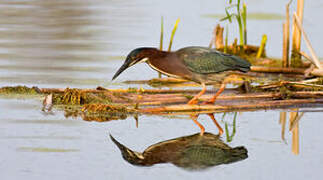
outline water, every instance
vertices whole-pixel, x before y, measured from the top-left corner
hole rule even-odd
[[[191,172],[170,164],[160,164],[149,167],[140,167],[131,165],[122,159],[120,152],[109,138],[109,132],[123,144],[140,153],[150,145],[166,140],[193,134],[200,131],[187,116],[166,117],[156,116],[140,116],[138,129],[135,125],[135,120],[131,117],[124,120],[118,120],[102,123],[84,121],[80,118],[65,118],[62,111],[55,109],[53,114],[45,114],[41,112],[41,98],[9,98],[1,97],[0,102],[0,154],[0,169],[1,179],[94,179],[128,179],[132,178],[155,179],[194,179],[199,178],[238,179],[318,179],[323,160],[320,126],[322,128],[321,112],[306,112],[300,122],[300,155],[294,155],[291,151],[292,137],[291,132],[286,131],[286,143],[280,139],[281,127],[278,122],[280,111],[269,111],[247,112],[238,115],[237,124],[237,132],[230,146],[244,146],[248,151],[249,158],[232,164],[213,167],[206,170]],[[110,80],[128,52],[134,48],[141,46],[159,46],[160,18],[164,16],[165,26],[165,49],[170,36],[170,31],[177,18],[182,18],[176,34],[173,49],[191,45],[208,45],[213,27],[217,23],[217,19],[205,18],[205,14],[224,14],[224,1],[152,1],[140,0],[130,1],[102,0],[88,1],[77,0],[65,1],[4,1],[0,2],[0,86],[22,85],[45,87],[67,87],[92,88],[103,86],[108,88],[149,87],[144,85],[125,85],[120,82],[127,80],[149,79],[158,75],[145,64],[139,65],[126,71],[114,83]],[[259,44],[262,34],[266,33],[269,38],[267,46],[269,55],[277,57],[281,56],[282,20],[248,20],[248,43]],[[319,56],[323,56],[322,51],[318,51],[320,46],[320,34],[323,28],[319,20],[323,1],[314,1],[310,3],[305,2],[304,19],[304,26]],[[248,11],[254,13],[266,13],[283,14],[286,2],[276,1],[261,1],[249,0]],[[203,114],[199,119],[205,126],[207,131],[217,133],[216,126]],[[236,33],[235,25],[230,25],[230,41]],[[224,120],[231,125],[233,117],[232,113]],[[221,119],[222,114],[217,114],[216,118]],[[224,122],[219,123],[224,127]]]

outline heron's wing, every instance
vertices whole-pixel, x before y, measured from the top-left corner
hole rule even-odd
[[[206,74],[211,73],[216,73],[231,70],[238,70],[244,72],[246,72],[250,70],[250,68],[251,64],[247,61],[236,56],[225,54],[221,52],[212,49],[201,47],[188,47],[179,50],[176,52],[178,55],[183,61],[188,68],[192,71],[198,73]]]

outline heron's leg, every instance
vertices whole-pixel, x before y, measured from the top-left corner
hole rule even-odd
[[[198,100],[198,98],[204,94],[206,90],[206,86],[205,83],[202,83],[202,90],[189,101],[188,104],[191,105],[197,104]]]
[[[213,113],[209,113],[208,115],[213,121],[217,127],[219,131],[219,132],[220,137],[223,133],[223,129],[222,128],[215,118]]]
[[[204,125],[202,125],[197,121],[198,115],[199,114],[194,114],[190,115],[190,116],[194,123],[200,127],[201,131],[200,130],[200,134],[202,137],[205,131],[205,128],[202,126]]]
[[[215,102],[217,97],[224,91],[226,85],[227,84],[223,82],[220,87],[216,94],[209,100],[203,103],[204,104],[214,104],[214,102]]]

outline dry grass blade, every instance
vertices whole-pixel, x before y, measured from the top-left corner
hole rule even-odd
[[[308,37],[301,24],[301,22],[299,18],[295,12],[294,15],[294,16],[296,24],[302,33],[304,37],[304,39],[309,50],[311,54],[312,58],[313,59],[311,59],[314,64],[315,64],[318,69],[322,69],[320,62],[310,42]]]
[[[176,21],[173,29],[172,32],[169,45],[168,50],[169,51],[171,51],[171,49],[173,41],[174,36],[177,29],[178,25],[180,21],[180,19],[177,19]]]

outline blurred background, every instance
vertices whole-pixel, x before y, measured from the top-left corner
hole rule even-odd
[[[159,41],[161,17],[164,17],[165,35],[164,49],[167,48],[172,28],[177,18],[181,19],[175,37],[172,49],[178,49],[182,47],[194,45],[203,46],[208,46],[211,39],[214,26],[218,23],[220,18],[225,16],[225,7],[228,5],[225,0],[218,1],[212,0],[195,1],[195,0],[176,1],[166,0],[162,1],[154,0],[71,0],[67,1],[61,0],[0,0],[0,86],[21,84],[44,87],[95,87],[99,85],[109,86],[112,75],[130,50],[142,46],[148,46],[159,47]],[[263,34],[268,34],[267,55],[273,57],[281,57],[282,41],[282,23],[284,18],[286,1],[247,0],[247,10],[250,15],[247,23],[248,31],[248,44],[259,45]],[[322,0],[305,3],[304,16],[304,26],[315,49],[320,48],[320,38],[323,28],[320,22],[320,11],[323,6]],[[131,69],[121,76],[118,81],[133,79],[149,79],[154,72],[146,65],[142,65],[141,69],[143,73],[134,73],[138,70]],[[229,43],[233,42],[234,37],[238,37],[238,27],[234,20],[229,26]],[[322,57],[323,53],[318,51],[318,55]],[[228,22],[220,22],[224,26]],[[295,3],[290,8],[294,9]],[[301,48],[306,51],[306,47]]]

